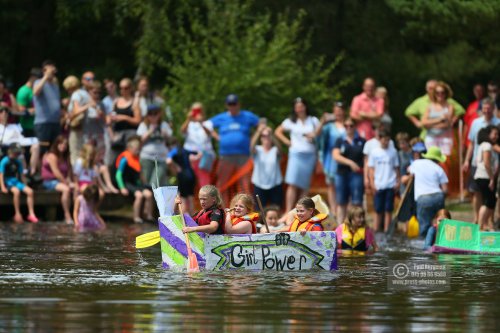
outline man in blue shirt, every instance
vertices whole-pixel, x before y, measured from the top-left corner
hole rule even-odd
[[[54,140],[61,132],[60,117],[61,119],[61,101],[58,83],[56,76],[57,69],[54,63],[48,60],[42,64],[43,70],[43,77],[35,81],[33,90],[35,113],[34,128],[35,134],[40,142],[42,153],[47,150]]]
[[[250,175],[251,171],[250,152],[250,138],[252,128],[258,125],[259,121],[259,117],[249,111],[240,109],[238,95],[231,94],[226,97],[225,103],[227,110],[211,118],[208,122],[208,127],[218,131],[214,135],[219,141],[219,161],[217,171],[217,185],[223,196],[224,201],[229,203],[229,195],[228,190],[234,185],[238,186],[236,191],[250,193]]]

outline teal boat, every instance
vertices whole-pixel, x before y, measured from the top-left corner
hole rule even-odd
[[[431,252],[438,253],[472,254],[500,255],[500,232],[481,232],[478,225],[473,223],[453,220],[443,220],[439,225],[435,245],[431,248]]]

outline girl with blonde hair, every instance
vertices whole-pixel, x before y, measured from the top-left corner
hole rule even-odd
[[[202,209],[200,211],[193,215],[193,220],[199,225],[195,227],[183,227],[183,233],[202,232],[209,234],[223,234],[224,212],[222,208],[223,203],[221,195],[218,189],[212,185],[204,185],[199,191],[198,198]],[[180,197],[176,197],[176,204],[181,204],[182,202]]]
[[[365,252],[371,250],[377,251],[378,247],[376,243],[373,231],[366,225],[365,212],[363,208],[358,206],[354,206],[349,209],[346,220],[335,229],[337,238],[338,248],[344,250],[348,250]]]
[[[225,234],[248,234],[257,233],[256,223],[259,221],[259,214],[254,212],[254,202],[252,196],[242,193],[235,195],[231,201],[230,207],[227,211],[225,226]]]

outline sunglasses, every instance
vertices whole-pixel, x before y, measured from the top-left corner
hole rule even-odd
[[[123,90],[128,90],[132,87],[128,86],[120,86],[120,89]]]
[[[335,102],[334,105],[335,107],[339,107],[342,108],[344,105],[342,102]]]
[[[94,77],[84,77],[84,80],[89,81],[93,81],[94,79]]]
[[[239,103],[227,103],[228,106],[235,106]]]
[[[343,125],[347,128],[354,128],[354,125],[352,124],[345,124]]]
[[[445,91],[440,90],[436,90],[436,94],[440,95],[445,94]]]

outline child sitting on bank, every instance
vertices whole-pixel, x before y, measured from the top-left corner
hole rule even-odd
[[[451,214],[448,210],[444,209],[440,209],[436,214],[433,220],[432,226],[429,228],[426,237],[424,245],[424,250],[427,250],[431,248],[435,243],[436,238],[439,225],[442,220],[447,219],[451,219]]]
[[[154,221],[153,214],[153,192],[141,182],[141,168],[139,160],[139,155],[141,143],[140,138],[136,136],[133,136],[127,140],[126,150],[119,155],[115,162],[116,169],[117,169],[115,177],[118,187],[122,195],[126,196],[133,195],[135,199],[133,206],[133,218],[135,223],[143,223],[141,216],[141,207],[144,203],[143,213],[147,221]]]
[[[97,206],[99,202],[99,187],[95,184],[90,184],[85,187],[82,194],[78,196],[75,201],[73,215],[76,230],[80,232],[89,231],[97,231],[105,228],[106,226],[104,221],[97,211]]]
[[[314,202],[311,198],[307,197],[303,197],[297,202],[296,207],[296,214],[289,228],[281,231],[295,232],[299,231],[303,234],[308,231],[323,231],[324,229],[322,223],[328,216],[319,212],[316,208]]]
[[[23,168],[22,163],[19,158],[23,151],[19,143],[13,143],[9,146],[7,155],[2,158],[0,162],[0,184],[2,193],[7,193],[10,191],[13,195],[13,200],[15,212],[14,219],[15,223],[21,223],[24,221],[20,209],[20,197],[22,191],[27,195],[27,205],[29,214],[26,219],[30,222],[37,223],[38,219],[35,214],[34,209],[34,191],[28,186],[27,186],[23,180]]]
[[[279,231],[286,227],[287,226],[283,223],[279,223],[279,212],[280,210],[278,206],[268,206],[264,211],[264,217],[267,224],[271,233]],[[267,230],[264,224],[262,224],[260,229],[260,233],[262,234],[267,233]]]
[[[75,179],[75,188],[81,193],[88,185],[94,184],[103,185],[100,181],[99,173],[99,169],[96,162],[96,150],[92,144],[87,143],[83,145],[80,153],[80,157],[75,161],[75,165],[73,167],[73,172]],[[100,200],[104,199],[105,192],[100,186],[98,187]]]
[[[198,198],[202,209],[193,216],[193,220],[199,225],[195,227],[185,227],[181,230],[185,233],[198,232],[203,232],[209,234],[223,234],[224,212],[222,208],[222,199],[219,191],[214,185],[204,185],[199,191]],[[175,204],[181,204],[182,202],[180,198],[176,198]]]
[[[338,248],[344,250],[363,251],[363,252],[371,250],[376,251],[378,250],[373,231],[367,226],[365,218],[365,212],[363,208],[355,205],[354,207],[350,208],[346,221],[338,226],[335,231],[337,238]]]
[[[259,219],[259,214],[254,212],[254,203],[253,199],[250,195],[242,193],[235,195],[231,201],[230,207],[227,211],[225,226],[225,234],[250,234],[257,233],[256,224]]]
[[[379,133],[379,138],[380,146],[372,150],[368,157],[368,171],[371,188],[375,190],[374,200],[374,204],[376,215],[374,226],[374,231],[378,232],[382,224],[384,232],[387,232],[392,218],[392,212],[394,208],[394,201],[395,193],[399,188],[400,179],[399,170],[399,163],[397,151],[389,146],[390,138],[389,133],[381,130]]]

